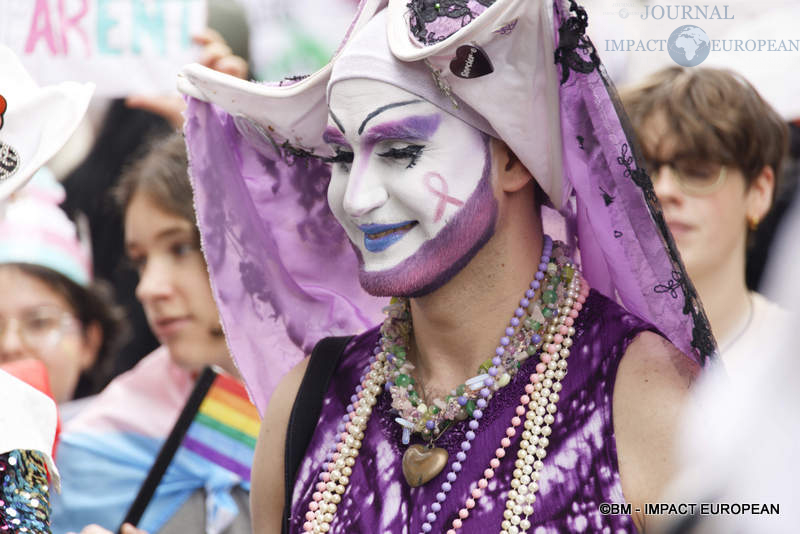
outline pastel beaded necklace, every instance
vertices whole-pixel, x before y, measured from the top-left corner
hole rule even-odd
[[[542,468],[562,380],[566,373],[566,361],[574,332],[573,324],[588,293],[588,287],[563,251],[563,247],[556,247],[553,261],[549,261],[549,246],[543,249],[542,263],[536,277],[543,294],[551,290],[547,298],[554,297],[553,320],[542,326],[543,335],[526,330],[524,321],[536,321],[524,311],[530,306],[528,292],[513,316],[506,331],[508,343],[501,342],[489,368],[480,390],[461,446],[421,528],[424,533],[429,533],[467,457],[493,388],[497,389],[498,375],[502,377],[501,370],[515,372],[516,366],[507,366],[506,361],[513,360],[520,351],[512,352],[508,347],[516,349],[524,345],[513,343],[511,337],[528,339],[528,348],[535,335],[541,338],[536,345],[542,349],[537,364],[509,426],[482,478],[477,481],[448,534],[452,534],[462,527],[504,457],[519,426],[524,425],[501,529],[502,534],[520,534],[528,530],[538,484],[539,473]],[[369,418],[383,384],[392,376],[398,376],[397,367],[390,359],[398,357],[390,342],[404,333],[402,322],[395,321],[403,314],[402,306],[394,306],[387,309],[388,316],[381,328],[381,339],[373,354],[338,428],[340,440],[328,456],[305,516],[304,531],[317,533],[328,532],[351,476]],[[528,299],[527,307],[521,306]],[[545,244],[552,242],[546,237]]]
[[[556,292],[548,289],[541,291],[541,299],[533,300],[537,292],[545,281],[554,241],[548,236],[544,236],[542,257],[537,271],[504,332],[492,357],[486,360],[478,369],[478,374],[452,390],[445,399],[436,398],[427,403],[417,390],[417,385],[412,373],[414,366],[407,358],[409,340],[412,330],[408,299],[393,299],[387,310],[387,320],[389,324],[380,346],[387,354],[390,372],[385,388],[392,396],[392,408],[398,411],[397,421],[403,428],[403,444],[408,444],[411,432],[422,434],[423,439],[432,440],[439,436],[454,420],[462,420],[471,416],[481,398],[488,401],[494,392],[508,384],[521,363],[537,351],[542,341],[541,333],[550,321],[556,318]],[[556,265],[554,264],[549,278],[556,274]]]
[[[575,331],[573,325],[589,293],[589,286],[579,273],[575,273],[569,283],[567,297],[561,304],[558,320],[548,328],[540,360],[532,374],[506,431],[506,436],[502,438],[493,458],[481,478],[474,483],[470,494],[446,534],[455,534],[461,528],[485,490],[511,445],[521,424],[523,429],[506,504],[500,528],[500,534],[525,534],[532,525],[530,518],[533,513],[538,483],[556,414],[561,382],[567,373],[567,360]]]

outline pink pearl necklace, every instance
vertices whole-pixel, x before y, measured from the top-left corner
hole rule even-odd
[[[386,379],[386,356],[382,351],[371,357],[368,370],[364,375],[351,405],[353,409],[348,411],[339,440],[331,456],[331,460],[324,468],[305,515],[304,531],[316,534],[328,532],[342,497],[348,485],[350,477],[364,437],[364,431],[378,396]]]
[[[501,534],[524,534],[531,525],[529,518],[532,514],[539,477],[548,444],[562,380],[566,374],[567,361],[574,331],[573,324],[589,292],[589,286],[576,271],[567,290],[567,297],[560,306],[558,319],[549,325],[536,371],[532,374],[509,426],[482,478],[478,480],[447,534],[456,534],[470,514],[506,453],[519,426],[523,425],[524,429],[501,528]],[[316,534],[328,532],[347,486],[360,449],[370,415],[390,371],[386,350],[377,349],[369,361],[369,366],[362,378],[359,387],[341,427],[340,438],[321,474],[305,515],[304,531]]]
[[[576,273],[556,324],[551,327],[534,373],[530,375],[528,383],[503,438],[483,476],[474,485],[469,496],[446,534],[456,534],[475,507],[510,447],[520,425],[524,428],[521,437],[520,447],[501,525],[501,534],[525,534],[531,526],[530,517],[533,511],[538,482],[551,432],[550,426],[554,421],[561,383],[567,371],[567,361],[574,331],[574,322],[589,293],[589,285]]]

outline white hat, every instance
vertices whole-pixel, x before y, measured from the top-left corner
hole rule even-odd
[[[44,393],[0,368],[0,390],[4,393],[2,406],[0,410],[0,445],[0,455],[15,450],[32,450],[40,452],[45,458],[52,481],[58,489],[60,482],[59,474],[51,454],[56,436],[57,420],[57,409],[55,401]]]
[[[65,82],[40,88],[26,71],[17,57],[8,47],[0,45],[0,200],[5,198],[25,184],[36,171],[61,149],[77,127],[85,113],[94,90],[94,83]]]

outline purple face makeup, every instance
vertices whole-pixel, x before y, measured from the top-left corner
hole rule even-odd
[[[491,177],[492,161],[490,151],[490,138],[483,133],[485,157],[481,179],[472,195],[447,224],[435,237],[427,241],[411,256],[393,268],[380,271],[366,271],[362,252],[355,246],[360,262],[359,279],[363,288],[372,295],[418,297],[431,293],[445,284],[467,264],[489,240],[494,233],[498,212],[498,206],[491,187]]]
[[[360,281],[366,290],[376,295],[417,296],[437,289],[468,263],[493,234],[498,211],[491,184],[491,159],[488,136],[428,102],[409,98],[413,96],[398,87],[370,80],[354,79],[341,82],[332,90],[330,100],[331,122],[325,138],[336,150],[328,196],[332,211],[346,231],[360,259]]]
[[[323,134],[322,138],[324,142],[330,145],[334,145],[349,146],[349,145],[343,134],[337,128],[332,126],[327,126]]]
[[[362,179],[362,174],[367,167],[366,163],[378,144],[385,142],[407,141],[412,142],[427,142],[436,132],[442,119],[441,112],[428,115],[410,116],[397,120],[380,123],[372,127],[360,136],[361,152],[359,170],[350,177],[356,186]],[[378,156],[398,160],[408,160],[408,168],[413,167],[422,149],[418,144],[399,148],[392,147],[384,151],[378,151]],[[401,239],[405,232],[392,234],[391,238],[382,239],[376,242],[365,235],[365,245],[368,251],[381,252]],[[337,128],[344,128],[337,121],[337,127],[328,126],[323,135],[323,140],[332,145],[340,145],[346,148],[351,148],[344,136]],[[361,125],[360,132],[369,119],[374,117],[380,112],[397,107],[415,103],[419,101],[407,101],[381,107],[369,115]],[[337,149],[337,155],[334,161],[352,160],[352,154]]]
[[[430,140],[437,130],[441,121],[441,114],[433,114],[425,116],[413,116],[395,121],[390,121],[382,123],[371,128],[364,134],[363,138],[366,146],[373,146],[381,141],[392,140],[426,141]]]

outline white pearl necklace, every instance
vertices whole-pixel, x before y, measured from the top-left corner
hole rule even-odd
[[[501,525],[501,534],[525,534],[531,526],[529,518],[533,513],[533,505],[550,435],[562,380],[566,374],[567,360],[575,331],[572,325],[586,298],[589,288],[576,271],[567,292],[567,296],[559,310],[558,320],[549,327],[536,370],[525,390],[530,394],[522,397],[523,403],[517,407],[517,414],[525,413],[524,429]],[[370,367],[363,379],[347,423],[326,470],[322,473],[305,516],[304,531],[316,534],[328,532],[347,486],[360,449],[368,421],[389,371],[385,352],[380,352],[370,360]],[[521,423],[520,417],[514,417],[505,437],[488,472],[499,466],[495,461],[503,457],[517,426]],[[474,498],[467,501],[471,506],[463,507],[448,534],[460,529],[471,508],[475,506]],[[477,488],[473,490],[473,497],[480,498],[481,491]],[[486,478],[479,480],[479,488],[485,487]]]
[[[323,473],[310,502],[305,516],[304,531],[316,534],[328,532],[347,486],[364,437],[364,431],[387,374],[385,353],[381,352],[374,357],[370,364],[370,369],[362,381],[362,390],[357,394],[358,398],[352,405],[354,409],[350,413],[350,419],[341,435],[332,459]]]
[[[529,517],[533,514],[533,507],[539,487],[538,483],[551,433],[561,389],[561,380],[566,376],[568,359],[575,329],[571,326],[567,326],[567,334],[556,337],[556,333],[564,326],[574,307],[579,311],[588,291],[588,285],[582,288],[579,276],[575,276],[570,285],[567,297],[561,308],[558,323],[551,326],[545,341],[550,343],[549,350],[542,351],[542,356],[550,355],[544,373],[537,373],[537,379],[532,379],[533,387],[523,425],[525,429],[521,436],[520,448],[518,452],[501,528],[501,534],[524,534],[532,526]]]
[[[534,512],[533,506],[544,459],[559,396],[562,387],[560,382],[566,375],[567,361],[575,332],[573,324],[588,295],[589,286],[576,272],[559,311],[558,319],[548,328],[539,362],[527,385],[504,436],[482,478],[477,481],[447,534],[456,534],[462,527],[498,469],[520,425],[524,428],[517,456],[501,525],[501,534],[523,534],[532,526],[529,518]]]

